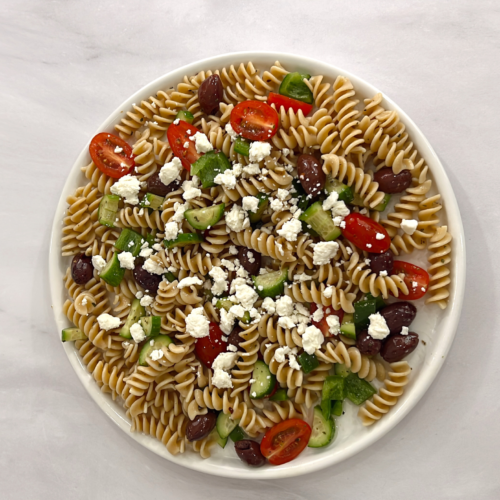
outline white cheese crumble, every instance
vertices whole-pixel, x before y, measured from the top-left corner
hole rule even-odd
[[[153,253],[153,249],[149,248],[144,248],[140,250],[139,256],[142,257],[147,258],[151,256]]]
[[[138,194],[140,190],[140,182],[138,178],[128,174],[119,179],[119,180],[112,185],[110,189],[111,193],[119,196],[123,198],[126,203],[133,205],[137,205],[139,202]]]
[[[388,272],[384,270],[382,271],[380,271],[379,276],[382,277],[386,277],[388,276]]]
[[[418,225],[418,221],[413,219],[404,219],[403,221],[402,219],[400,226],[406,234],[411,235],[413,235],[416,230]]]
[[[120,318],[118,318],[106,313],[103,313],[97,317],[97,320],[100,328],[107,331],[116,328],[120,326],[121,322]]]
[[[168,185],[176,180],[180,180],[180,173],[183,167],[181,162],[179,158],[175,157],[169,162],[164,164],[164,166],[160,169],[159,174],[160,179],[163,184]]]
[[[228,352],[225,353],[220,353],[215,359],[212,364],[212,368],[215,370],[218,369],[228,371],[233,368],[238,358],[238,354]]]
[[[104,268],[106,266],[106,262],[100,255],[96,255],[92,257],[92,264],[95,269],[100,273]]]
[[[186,327],[186,332],[190,335],[195,338],[201,338],[205,337],[209,335],[209,322],[208,318],[204,315],[204,311],[203,307],[199,307],[192,310],[190,314],[187,316],[185,321]]]
[[[282,236],[288,241],[296,241],[298,234],[302,231],[302,226],[301,221],[296,218],[294,218],[284,223],[283,227],[277,231],[278,235]]]
[[[261,172],[260,168],[258,164],[250,164],[244,167],[243,168],[243,173],[247,174],[248,175],[257,175],[261,173]]]
[[[118,259],[120,263],[120,267],[126,269],[130,269],[128,270],[134,269],[134,265],[135,259],[131,252],[122,252],[118,254]]]
[[[259,199],[253,196],[247,196],[242,198],[242,208],[246,211],[256,212],[258,208],[259,203]]]
[[[224,271],[221,267],[215,266],[209,271],[209,275],[213,278],[214,282],[213,286],[212,286],[211,290],[214,295],[219,295],[224,292],[228,290],[228,283],[227,281],[228,273]]]
[[[253,288],[246,284],[237,284],[235,288],[236,292],[236,297],[242,306],[247,310],[251,309],[258,298],[258,295]]]
[[[300,371],[301,369],[301,367],[299,363],[297,362],[295,354],[289,354],[289,365],[292,369]]]
[[[382,233],[377,233],[376,236],[376,240],[383,240],[385,237],[386,236]]]
[[[135,295],[135,296],[137,299],[141,299],[144,295],[145,294],[141,291],[137,291]]]
[[[178,202],[177,201],[174,205],[174,210],[175,212],[173,217],[172,215],[172,221],[180,223],[184,220],[184,215],[185,211],[189,209],[189,203],[186,203],[182,204]]]
[[[293,321],[292,317],[288,316],[281,316],[283,317],[279,317],[277,324],[283,328],[287,329],[291,329],[296,326],[295,322]]]
[[[318,322],[322,320],[324,316],[323,306],[319,304],[318,303],[318,307],[314,312],[312,316],[312,320],[315,322]]]
[[[142,342],[146,337],[146,335],[142,327],[139,323],[134,323],[130,328],[130,332],[135,342],[138,343]]]
[[[196,151],[199,153],[206,153],[213,150],[213,146],[212,145],[209,141],[206,135],[200,132],[196,132],[194,135],[189,138],[191,140],[195,142]]]
[[[287,296],[283,296],[278,299],[275,304],[276,308],[276,311],[279,316],[289,316],[293,314],[293,301],[291,297]]]
[[[283,202],[279,199],[275,198],[270,200],[270,204],[269,205],[272,210],[276,212],[281,211],[283,208]]]
[[[187,277],[183,279],[178,283],[177,288],[180,289],[194,285],[199,285],[203,284],[203,282],[200,278],[196,277]]]
[[[403,326],[401,331],[400,334],[403,335],[408,335],[409,333],[409,327]]]
[[[144,307],[150,306],[153,302],[154,301],[153,297],[152,297],[148,295],[144,295],[140,300],[140,305]]]
[[[320,348],[324,340],[324,337],[320,329],[312,325],[306,328],[304,333],[302,336],[302,341],[304,350],[309,354],[314,354],[316,350]]]
[[[201,195],[201,190],[198,188],[199,184],[199,180],[197,176],[193,176],[191,181],[184,181],[182,185],[183,191],[183,198],[187,201],[197,197]]]
[[[368,334],[373,338],[378,340],[382,340],[386,338],[390,333],[389,327],[388,327],[384,317],[380,313],[376,313],[369,316],[370,323],[368,329]]]
[[[332,336],[338,335],[340,332],[340,322],[339,317],[333,314],[326,318],[327,323],[329,327],[329,331]]]
[[[326,210],[331,210],[332,208],[338,200],[338,193],[334,191],[324,200],[322,206],[323,210],[328,211]]]
[[[274,300],[270,297],[266,297],[262,303],[261,307],[269,314],[273,315],[276,311],[276,306]]]
[[[330,285],[326,287],[323,293],[324,297],[329,298],[331,298],[333,294],[333,291],[334,287]]]
[[[114,150],[115,153],[121,153],[123,150],[124,149],[118,146],[116,146]]]
[[[220,323],[219,325],[222,331],[228,335],[230,334],[233,328],[235,317],[232,313],[230,313],[223,308],[219,310],[220,319]]]
[[[313,256],[313,265],[325,265],[331,262],[331,261],[335,256],[339,248],[339,244],[333,240],[328,242],[320,242],[314,245]]]
[[[151,359],[154,361],[156,361],[160,359],[164,356],[163,351],[159,349],[155,350],[153,350],[151,354]]]
[[[255,141],[250,144],[249,154],[249,158],[250,162],[258,162],[262,161],[265,157],[269,156],[271,152],[271,143]]]
[[[230,123],[227,123],[225,127],[225,129],[226,133],[230,136],[231,140],[231,141],[235,141],[237,139],[238,135],[234,130],[231,125]]]
[[[212,378],[212,384],[216,387],[222,389],[227,389],[233,387],[230,374],[222,370],[214,370]]]
[[[285,201],[289,193],[287,190],[279,188],[277,191],[277,198],[281,200],[281,201]]]
[[[175,222],[169,222],[165,224],[165,229],[164,233],[166,241],[167,240],[174,240],[177,238],[178,234],[178,224]]]
[[[165,270],[163,266],[158,262],[154,260],[150,257],[145,261],[143,265],[143,269],[152,274],[154,274],[161,275],[165,273]]]
[[[239,232],[249,227],[250,226],[250,222],[246,212],[241,206],[234,204],[231,209],[226,215],[226,223],[230,230],[237,232]]]

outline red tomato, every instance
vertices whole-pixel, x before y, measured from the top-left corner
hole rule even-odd
[[[279,118],[277,112],[269,105],[260,101],[248,100],[240,103],[234,107],[231,113],[230,122],[233,129],[237,134],[249,140],[258,141],[266,141],[276,134],[278,128]]]
[[[273,465],[280,465],[288,462],[294,459],[304,450],[308,443],[312,431],[310,426],[305,421],[298,419],[289,419],[281,422],[267,431],[262,440],[260,447],[262,453],[269,461]]]
[[[92,159],[96,166],[105,174],[113,178],[118,179],[131,172],[135,165],[134,156],[132,152],[132,147],[119,137],[115,135],[107,133],[98,133],[92,140],[89,147],[89,151]],[[116,152],[116,148],[121,148],[120,152]]]
[[[365,251],[373,253],[383,253],[389,249],[391,241],[389,236],[385,228],[368,217],[358,213],[352,213],[345,217],[345,227],[342,232],[345,237],[359,248]],[[383,235],[383,239],[376,239],[379,234]]]
[[[403,261],[394,261],[394,265],[392,274],[404,274],[404,281],[408,287],[409,291],[408,295],[403,295],[400,297],[409,300],[415,300],[421,298],[426,293],[430,279],[429,274],[423,269],[410,263]]]
[[[323,307],[323,311],[324,315],[322,319],[318,322],[312,320],[312,325],[313,325],[320,329],[325,337],[332,337],[329,330],[329,326],[326,319],[328,316],[335,315],[339,317],[340,324],[343,321],[344,311],[341,309],[337,311],[333,309],[333,307],[329,306],[327,307]],[[311,303],[310,311],[311,315],[318,309],[318,305],[315,303]]]
[[[205,337],[197,339],[195,343],[195,353],[197,357],[206,367],[211,368],[213,362],[219,354],[226,352],[228,343],[221,338],[226,335],[222,331],[217,323],[210,322],[209,329],[209,335]]]
[[[306,117],[313,110],[313,105],[279,94],[271,92],[268,97],[268,104],[275,104],[278,111],[281,106],[283,106],[287,112],[291,108],[296,114],[300,109]]]
[[[184,121],[180,120],[177,125],[172,123],[167,130],[167,138],[174,155],[180,159],[185,169],[190,171],[191,164],[195,162],[202,154],[198,153],[196,150],[195,142],[188,138],[201,131],[194,126]]]

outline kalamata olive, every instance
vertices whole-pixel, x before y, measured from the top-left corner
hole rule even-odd
[[[240,343],[245,341],[239,335],[239,333],[243,331],[243,330],[238,324],[233,330],[228,337],[227,343],[235,347],[239,350],[240,350]]]
[[[219,109],[219,105],[223,98],[223,86],[219,75],[213,74],[204,80],[200,86],[198,92],[198,97],[201,109],[205,113],[210,115],[214,113]]]
[[[80,285],[84,285],[93,278],[93,270],[94,270],[91,257],[82,253],[74,256],[71,266],[71,274],[73,279],[76,284]]]
[[[266,461],[266,459],[261,452],[259,443],[251,440],[240,440],[235,443],[235,449],[238,456],[242,461],[249,465],[258,467],[264,465]]]
[[[217,417],[216,413],[212,411],[208,411],[205,415],[197,415],[193,420],[189,422],[186,428],[186,436],[189,441],[197,441],[207,437],[214,428],[216,424]]]
[[[382,346],[382,341],[372,338],[368,333],[366,329],[356,335],[356,346],[361,353],[369,356],[373,356],[379,353]]]
[[[251,275],[257,275],[261,267],[261,254],[253,250],[249,249],[245,247],[238,247],[238,258],[242,267]]]
[[[418,334],[409,331],[408,335],[402,335],[398,334],[387,337],[384,341],[380,353],[384,360],[390,363],[400,361],[405,357],[415,350],[418,344],[419,340]]]
[[[394,193],[399,193],[407,189],[411,185],[412,179],[412,175],[410,170],[403,170],[398,174],[394,174],[391,167],[384,167],[374,174],[374,179],[379,185],[379,189],[385,193],[393,194]]]
[[[369,254],[370,264],[370,268],[373,272],[378,274],[383,271],[386,271],[388,275],[391,275],[393,269],[394,261],[394,255],[390,249],[385,252],[380,254],[372,253]]]
[[[297,164],[297,170],[300,182],[307,194],[313,197],[321,193],[325,185],[326,180],[326,176],[322,169],[321,162],[312,155],[307,154],[303,154],[298,157]]]
[[[147,180],[147,192],[163,197],[167,195],[167,194],[176,190],[180,187],[180,181],[174,181],[167,185],[166,185],[161,181],[159,175],[159,171],[150,176]]]
[[[139,285],[150,293],[155,294],[157,292],[159,285],[162,280],[162,276],[150,273],[142,268],[143,264],[141,263],[135,266],[133,273],[135,279]]]
[[[404,326],[408,327],[412,322],[416,316],[417,310],[415,306],[409,302],[396,302],[385,307],[378,312],[384,317],[384,318],[390,330],[390,334],[399,334]]]

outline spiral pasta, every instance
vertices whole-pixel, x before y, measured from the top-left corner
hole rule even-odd
[[[448,285],[451,283],[449,265],[451,261],[451,245],[452,237],[447,230],[447,226],[442,226],[437,228],[435,234],[430,238],[428,248],[432,253],[428,259],[431,264],[429,268],[430,281],[428,290],[431,295],[426,301],[426,304],[436,303],[443,309],[447,306],[449,295]]]

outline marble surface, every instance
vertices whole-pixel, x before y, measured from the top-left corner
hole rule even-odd
[[[281,1],[225,2],[221,0],[172,2],[1,0],[0,5],[0,68],[2,172],[0,204],[0,475],[1,499],[115,498],[180,497],[184,499],[259,498],[317,499],[334,497],[384,499],[497,499],[500,495],[499,361],[500,267],[494,253],[500,244],[498,229],[500,170],[493,152],[498,136],[500,52],[500,8],[498,2],[484,0],[428,1]],[[365,452],[333,468],[295,479],[251,482],[222,479],[192,473],[155,456],[127,437],[98,409],[78,381],[59,344],[48,297],[47,264],[51,222],[61,187],[77,154],[101,122],[129,95],[156,77],[189,62],[225,52],[242,50],[278,50],[305,55],[344,67],[382,89],[409,113],[431,142],[447,170],[460,205],[466,233],[468,259],[467,290],[460,327],[445,366],[422,401],[398,427]]]

